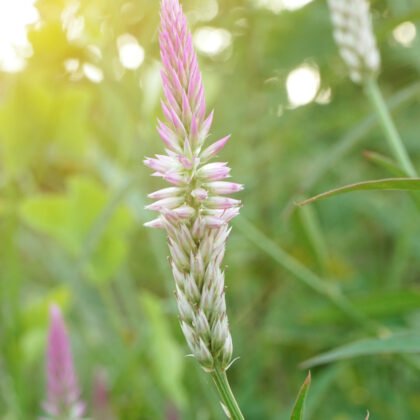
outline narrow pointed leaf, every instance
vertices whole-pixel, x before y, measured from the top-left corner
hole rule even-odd
[[[305,403],[311,382],[311,373],[309,372],[303,384],[300,389],[295,403],[293,409],[291,416],[291,420],[303,420],[304,418]]]
[[[297,203],[300,207],[311,203],[337,195],[343,194],[355,191],[387,190],[394,191],[420,191],[420,178],[390,178],[388,179],[374,180],[351,184],[325,192],[303,201]]]
[[[399,167],[397,163],[390,158],[374,151],[366,150],[363,155],[367,160],[380,167],[384,169],[391,174],[396,177],[404,177],[405,175],[404,171]]]
[[[300,367],[306,368],[329,363],[339,360],[348,359],[361,356],[384,354],[419,353],[420,353],[420,333],[410,332],[406,332],[391,335],[385,338],[373,338],[361,340],[342,346],[314,357],[302,363]]]

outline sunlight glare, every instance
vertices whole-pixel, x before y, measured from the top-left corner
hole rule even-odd
[[[198,6],[197,10],[191,14],[193,18],[196,21],[208,22],[212,20],[218,15],[219,9],[219,5],[217,0],[205,0],[207,1],[202,1]]]
[[[305,64],[291,71],[287,77],[286,85],[289,101],[292,107],[297,107],[308,104],[314,100],[320,87],[320,76],[318,68],[311,65]]]
[[[101,82],[103,82],[102,81],[104,77],[103,72],[101,69],[94,65],[90,63],[84,63],[82,68],[84,74],[86,78],[92,82],[97,84]]]
[[[292,11],[298,10],[314,0],[254,0],[256,6],[260,8],[264,8],[271,11],[276,14],[281,12],[285,10]]]
[[[406,21],[397,26],[393,31],[393,36],[396,41],[405,47],[410,47],[414,41],[416,37],[416,27],[411,21]]]
[[[144,48],[140,45],[135,37],[129,34],[125,34],[118,37],[117,43],[118,47],[120,61],[123,67],[130,70],[135,70],[139,68],[144,62],[145,54]]]
[[[318,94],[316,98],[316,103],[323,105],[326,105],[330,103],[332,98],[332,91],[330,87],[327,88],[322,90],[318,93]]]
[[[197,49],[204,54],[210,56],[214,56],[218,55],[227,49],[231,45],[232,41],[232,36],[230,32],[224,29],[217,28],[211,27],[203,27],[196,30],[194,34],[194,42]]]
[[[26,58],[30,57],[32,53],[32,49],[27,37],[27,26],[36,23],[39,19],[39,14],[34,4],[37,0],[18,0],[8,1],[2,0],[0,3],[0,69],[7,72],[16,72],[21,70],[25,67]]]
[[[81,38],[83,34],[85,23],[84,17],[77,15],[80,7],[80,2],[72,2],[62,11],[61,18],[64,29],[66,30],[67,38],[70,41],[75,41]]]
[[[64,64],[65,70],[69,73],[73,73],[77,72],[80,67],[80,61],[77,59],[72,58],[70,59],[65,60]]]

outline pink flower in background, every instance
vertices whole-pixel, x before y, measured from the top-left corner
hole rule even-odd
[[[106,374],[104,370],[100,369],[95,372],[93,385],[92,400],[92,418],[96,420],[111,420],[115,419],[111,406],[110,402],[109,393],[109,387],[107,378]]]
[[[47,398],[43,405],[45,412],[53,418],[80,419],[84,413],[85,405],[80,399],[80,391],[76,375],[74,368],[69,339],[65,324],[58,306],[54,305],[50,308],[50,323],[48,339],[47,358]]]

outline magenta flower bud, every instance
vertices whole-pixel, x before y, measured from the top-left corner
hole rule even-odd
[[[165,227],[164,220],[160,217],[145,223],[144,224],[145,227],[162,229],[163,228]]]
[[[185,169],[192,169],[194,165],[194,163],[189,159],[186,156],[180,155],[179,154],[178,158],[180,162]]]
[[[181,205],[184,201],[183,197],[175,196],[176,197],[171,197],[162,199],[145,207],[145,209],[149,210],[160,211],[163,209],[173,209]]]
[[[178,187],[168,187],[170,188],[165,188],[152,193],[148,195],[149,198],[154,199],[160,200],[166,198],[175,197],[180,195],[183,191],[183,189]]]
[[[169,149],[174,151],[175,152],[180,153],[182,150],[178,142],[178,138],[176,134],[166,126],[166,125],[159,121],[158,124],[157,130],[164,143]]]
[[[171,171],[175,171],[180,168],[180,164],[177,160],[167,156],[157,155],[156,158],[148,158],[144,160],[145,165],[154,170],[161,173],[165,173]]]
[[[170,106],[165,104],[162,100],[162,104],[161,102],[163,112],[166,118],[171,124],[175,130],[178,134],[184,135],[186,134],[186,130],[179,117],[175,112]]]
[[[223,215],[221,216],[225,221],[227,223],[231,221],[234,218],[239,215],[240,209],[239,207],[234,207],[224,211]]]
[[[217,182],[213,182],[205,184],[205,186],[211,193],[219,195],[229,194],[237,192],[243,190],[243,185],[235,183],[219,181]]]
[[[217,217],[223,220],[227,223],[239,214],[240,206],[230,208],[226,209],[208,209],[203,213],[207,216],[210,216]]]
[[[229,140],[231,136],[229,135],[217,141],[208,147],[202,152],[201,157],[202,160],[205,161],[215,156],[219,153],[219,151],[223,149]]]
[[[213,163],[207,164],[201,167],[197,172],[197,176],[201,178],[206,181],[215,181],[224,179],[229,176],[230,170],[226,163],[222,163],[216,162],[218,163]]]
[[[211,228],[219,228],[225,224],[227,223],[221,218],[213,216],[204,216],[202,219],[203,223],[207,226]]]
[[[47,350],[47,398],[43,405],[45,412],[54,418],[82,419],[85,409],[85,405],[80,399],[80,391],[74,367],[68,334],[59,307],[53,304],[50,309],[50,323]]]
[[[165,214],[175,216],[178,220],[181,219],[189,219],[194,216],[196,212],[195,209],[189,206],[185,205],[169,211]]]
[[[201,138],[200,144],[202,144],[207,137],[209,133],[213,120],[214,115],[214,111],[212,111],[207,118],[203,123],[200,130],[199,134],[200,140]],[[230,136],[231,135],[227,136],[230,137]]]
[[[208,197],[208,193],[205,189],[201,188],[194,189],[191,193],[192,196],[199,201],[205,201]]]
[[[238,200],[226,197],[215,196],[211,196],[213,197],[209,197],[206,201],[206,205],[210,208],[219,209],[228,209],[234,207],[239,206],[241,202]]]
[[[187,183],[187,179],[182,175],[178,173],[168,173],[163,176],[164,179],[170,183],[177,186],[185,186]]]

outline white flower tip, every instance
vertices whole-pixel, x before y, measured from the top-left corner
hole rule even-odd
[[[62,318],[61,311],[60,307],[55,303],[52,303],[49,308],[50,318],[53,320],[61,319]]]
[[[160,218],[158,218],[151,221],[144,223],[144,226],[148,228],[156,228],[160,229],[164,228],[164,223],[162,219]]]

